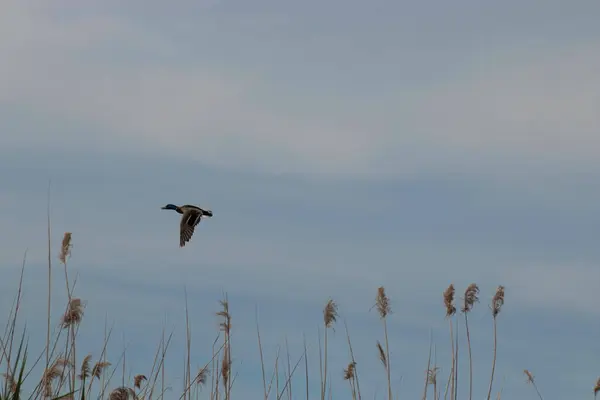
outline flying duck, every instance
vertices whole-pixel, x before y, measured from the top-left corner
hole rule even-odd
[[[189,205],[177,206],[173,204],[168,204],[161,209],[170,210],[175,210],[177,213],[182,214],[180,225],[180,247],[184,247],[186,242],[190,241],[195,229],[203,216],[212,217],[213,215],[212,211],[203,209],[193,205]]]

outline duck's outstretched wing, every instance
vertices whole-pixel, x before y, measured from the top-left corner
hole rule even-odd
[[[202,216],[201,211],[193,209],[187,209],[182,216],[180,226],[180,247],[184,247],[186,242],[188,242],[192,238],[195,228],[200,221]]]

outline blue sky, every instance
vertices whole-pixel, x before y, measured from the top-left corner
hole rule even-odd
[[[390,317],[391,364],[395,390],[404,398],[420,397],[431,331],[444,377],[448,371],[449,342],[441,292],[452,282],[460,293],[473,281],[481,287],[481,301],[471,316],[476,399],[487,393],[492,344],[489,302],[498,284],[506,286],[506,304],[499,318],[499,350],[495,391],[503,387],[505,398],[524,399],[536,396],[521,371],[533,370],[545,399],[585,398],[600,374],[598,309],[600,197],[597,151],[600,146],[600,53],[597,1],[507,1],[500,4],[331,1],[318,2],[206,0],[165,5],[159,1],[97,2],[77,5],[64,1],[5,2],[0,19],[0,267],[0,315],[8,315],[23,254],[27,248],[24,314],[34,344],[43,338],[46,275],[46,195],[50,179],[54,260],[64,231],[73,232],[72,274],[79,273],[75,294],[88,302],[79,347],[99,356],[106,316],[116,326],[108,357],[117,360],[124,342],[128,343],[127,370],[147,374],[165,319],[176,334],[168,361],[169,381],[179,393],[184,353],[184,285],[188,292],[192,321],[194,363],[206,363],[217,328],[218,301],[226,290],[232,306],[237,397],[260,398],[261,386],[254,313],[258,309],[269,372],[287,336],[293,360],[302,354],[302,333],[307,335],[312,386],[318,388],[318,330],[322,307],[330,296],[336,300],[352,334],[364,395],[384,398],[385,382],[374,344],[383,337],[380,322],[371,307],[378,286],[385,284],[395,313]],[[160,209],[166,203],[192,203],[212,209],[215,217],[201,223],[188,247],[178,248],[178,214]],[[349,361],[341,319],[331,342],[331,371],[335,398],[349,398],[342,371]],[[58,264],[55,271],[57,302],[64,300]],[[462,356],[460,389],[465,396],[467,363]],[[301,397],[302,373],[292,382]]]

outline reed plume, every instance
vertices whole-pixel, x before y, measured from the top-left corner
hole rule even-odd
[[[141,389],[141,386],[142,382],[147,380],[147,378],[145,375],[139,374],[134,377],[134,388]]]
[[[103,361],[104,362],[97,362],[92,369],[92,377],[97,378],[95,379],[100,379],[100,378],[102,374],[103,370],[111,365],[111,364],[112,363]]]
[[[434,398],[434,400],[436,400],[437,392],[437,378],[439,367],[436,367],[428,369],[427,374],[427,380],[428,384],[433,386]]]
[[[361,400],[361,395],[359,381],[358,372],[356,366],[357,364],[354,355],[353,347],[351,341],[348,328],[346,321],[343,322],[345,327],[347,340],[351,361],[353,365],[353,382],[355,386],[355,394],[358,400]]]
[[[61,376],[66,366],[69,366],[69,361],[64,358],[58,358],[52,365],[52,366],[46,369],[43,374],[43,380],[42,378],[44,395],[46,397],[51,397],[53,394],[53,381]]]
[[[228,350],[226,346],[224,349],[222,363],[221,371],[222,373],[222,380],[225,392],[227,393],[230,374],[230,364],[228,354]],[[227,394],[226,397],[227,399]]]
[[[490,382],[487,399],[490,400],[491,396],[492,389],[494,376],[495,372],[496,359],[497,355],[497,318],[504,304],[504,299],[505,293],[504,286],[499,285],[492,299],[491,306],[492,313],[493,319],[493,338],[494,336],[493,354],[492,369],[491,373]]]
[[[109,367],[112,363],[105,361],[100,361],[95,363],[91,370],[91,378],[92,378],[89,383],[88,386],[86,393],[86,397],[88,397],[92,387],[94,379],[100,380],[102,376],[104,369]]]
[[[356,363],[354,362],[350,362],[347,367],[347,368],[344,369],[344,380],[350,380],[354,379],[354,370]]]
[[[115,389],[111,392],[109,396],[109,400],[129,400],[129,398],[136,399],[137,399],[136,393],[135,393],[134,389],[127,387],[123,386]]]
[[[453,327],[452,318],[456,312],[456,308],[454,304],[455,290],[453,284],[450,284],[447,289],[443,293],[443,300],[446,311],[446,317],[449,321],[450,337],[451,343],[452,357],[452,361],[450,373],[446,387],[444,398],[446,398],[449,387],[450,389],[450,396],[451,400],[454,399],[455,389],[455,381],[454,377],[456,373],[456,360],[454,342]]]
[[[355,376],[355,370],[356,362],[353,361],[352,360],[344,370],[344,374],[343,378],[348,381],[351,389],[352,399],[356,400]]]
[[[80,370],[80,372],[78,375],[79,380],[84,380],[91,376],[90,363],[90,361],[93,355],[89,354],[83,359]]]
[[[600,392],[600,378],[598,378],[598,380],[596,382],[593,390],[594,394],[594,398],[596,398],[598,392]]]
[[[7,390],[11,393],[16,393],[17,389],[17,383],[12,374],[8,373],[2,373],[2,375],[5,379]]]
[[[332,300],[334,299],[329,299],[326,304],[323,311],[323,316],[325,329],[324,336],[324,371],[322,379],[321,395],[321,399],[325,400],[326,396],[326,392],[328,356],[328,330],[333,327],[338,317],[338,308],[337,304]]]
[[[72,298],[69,303],[67,310],[62,318],[62,327],[67,328],[73,325],[77,325],[81,322],[84,312],[84,306],[80,298]]]
[[[209,373],[208,367],[206,366],[202,368],[201,368],[197,374],[194,380],[195,384],[202,386],[206,385]]]
[[[536,391],[536,392],[541,400],[543,400],[543,398],[541,394],[538,389],[538,388],[535,382],[535,378],[531,372],[525,368],[524,373],[527,379],[527,383],[532,385]]]
[[[232,382],[231,375],[231,344],[230,340],[231,336],[231,315],[229,311],[229,304],[226,294],[225,298],[219,302],[222,308],[223,309],[215,314],[223,319],[220,324],[220,328],[224,333],[224,354],[222,362],[221,369],[226,400],[230,400],[230,394]]]
[[[377,347],[380,360],[385,368],[387,369],[388,362],[387,361],[387,357],[383,347],[379,341],[377,341],[376,346]]]
[[[473,399],[472,398],[473,380],[473,370],[471,348],[470,334],[469,330],[468,319],[468,314],[473,308],[475,303],[479,301],[478,295],[479,291],[477,284],[473,283],[467,287],[465,292],[464,299],[464,303],[461,309],[464,315],[465,319],[466,335],[467,339],[469,362],[469,400]]]
[[[61,263],[66,264],[67,259],[70,255],[72,246],[71,242],[72,234],[71,232],[65,232],[64,235],[62,242],[61,247],[59,254],[59,259]]]
[[[392,312],[389,298],[386,294],[383,285],[378,290],[376,298],[376,307],[383,323],[384,330],[385,348],[386,361],[385,366],[387,378],[388,388],[388,399],[391,400],[392,398],[391,377],[391,373],[389,351],[388,333],[387,324],[387,316]]]

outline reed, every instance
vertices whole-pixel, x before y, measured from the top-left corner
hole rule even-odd
[[[492,389],[497,357],[497,316],[499,315],[504,304],[504,286],[500,285],[497,289],[492,299],[492,303],[490,307],[492,311],[493,323],[493,355],[492,368],[488,393],[487,399],[490,400],[491,396]]]
[[[464,315],[465,319],[465,326],[467,342],[469,362],[469,400],[473,399],[472,398],[473,386],[473,369],[471,349],[471,345],[469,328],[468,321],[468,314],[473,308],[475,303],[479,301],[478,295],[479,291],[477,284],[473,283],[467,287],[465,292],[464,299],[464,303],[461,309]]]
[[[86,302],[76,294],[77,275],[72,278],[70,268],[74,235],[66,231],[57,256],[64,270],[66,297],[65,312],[53,319],[51,314],[46,316],[50,323],[46,328],[45,346],[41,352],[29,357],[25,329],[19,341],[16,322],[21,318],[26,255],[25,253],[15,297],[0,342],[1,393],[0,400],[20,400],[25,390],[29,391],[28,400],[91,398],[115,400],[126,399],[162,399],[169,388],[165,375],[165,362],[174,331],[167,333],[164,325],[156,346],[152,364],[141,369],[142,373],[126,377],[125,360],[131,371],[137,362],[128,355],[126,344],[118,360],[107,360],[107,351],[113,330],[105,321],[102,351],[96,355],[82,351],[78,337],[80,328],[85,322]],[[226,292],[219,302],[218,318],[219,331],[212,345],[212,357],[192,372],[193,358],[191,320],[185,288],[185,344],[183,384],[180,399],[189,400],[203,398],[232,400],[232,389],[238,376],[232,365],[232,329],[230,304]],[[285,335],[285,354],[281,354],[278,346],[271,378],[267,383],[267,360],[264,353],[264,343],[257,316],[256,329],[261,381],[264,399],[290,399],[306,395],[307,400],[310,396],[308,346],[304,333],[301,353],[297,356]],[[330,359],[330,348],[335,337],[330,334],[339,318],[338,305],[331,297],[323,308],[323,332],[319,332],[320,396],[322,400],[333,397],[333,386],[335,382],[343,383],[352,400],[361,400],[361,393],[358,366],[347,323],[344,318],[345,336],[349,358],[342,365]],[[392,399],[391,353],[389,343],[388,318],[392,313],[391,301],[384,287],[380,285],[377,289],[375,304],[383,331],[383,341],[376,340],[377,355],[385,370],[387,399]],[[445,316],[449,321],[451,356],[451,367],[444,395],[457,400],[458,325],[453,322],[457,312],[455,304],[455,287],[451,284],[443,293]],[[476,396],[473,383],[476,379],[471,344],[469,317],[479,299],[479,287],[474,283],[466,288],[460,310],[464,317],[466,339],[469,362],[469,400]],[[440,400],[443,387],[439,380],[442,369],[437,365],[436,346],[431,338],[422,398],[427,399],[431,387],[433,400]],[[504,286],[498,286],[490,304],[493,321],[493,346],[492,369],[489,377],[488,400],[493,387],[498,349],[498,317],[504,305],[505,293]],[[524,370],[527,381],[534,389],[539,398],[543,398],[535,378],[529,370]],[[29,377],[38,360],[43,368],[40,379]],[[304,363],[304,386],[295,381],[296,371]],[[592,389],[595,397],[600,391],[600,378]],[[57,299],[50,290],[48,300]],[[115,384],[112,376],[122,374]],[[82,359],[76,354],[86,354]],[[341,374],[331,373],[337,369]]]

